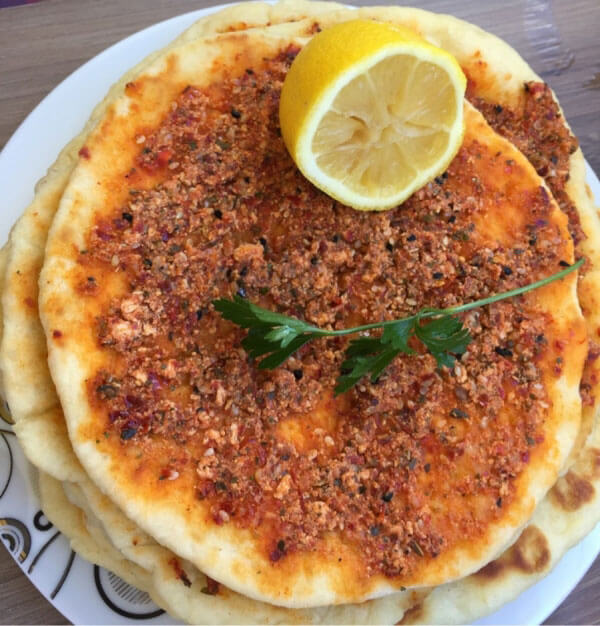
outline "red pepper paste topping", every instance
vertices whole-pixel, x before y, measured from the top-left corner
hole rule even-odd
[[[216,581],[207,576],[206,577],[206,586],[202,587],[201,592],[207,595],[217,595],[220,590],[220,584]]]
[[[192,584],[184,569],[182,567],[179,561],[175,556],[169,560],[169,564],[174,568],[175,574],[181,581],[186,587],[191,587]]]
[[[548,403],[537,362],[548,351],[543,319],[532,317],[520,301],[502,302],[463,316],[474,339],[453,369],[437,370],[434,358],[425,352],[396,359],[375,385],[366,379],[334,401],[331,392],[344,357],[346,338],[326,338],[306,345],[275,371],[259,371],[239,344],[246,332],[221,319],[210,303],[215,298],[234,295],[332,329],[409,315],[424,306],[447,307],[526,284],[559,267],[560,256],[544,243],[555,236],[555,227],[548,223],[549,201],[542,190],[530,197],[531,221],[525,232],[515,232],[513,248],[485,245],[475,224],[482,185],[474,165],[483,156],[476,142],[464,146],[447,171],[396,209],[379,213],[358,212],[337,203],[307,182],[291,161],[279,133],[278,104],[281,85],[295,51],[288,51],[243,74],[207,88],[186,87],[160,128],[144,137],[135,167],[165,171],[165,180],[149,191],[131,190],[130,201],[116,212],[112,222],[97,223],[82,263],[125,273],[132,291],[110,305],[98,324],[98,343],[123,361],[123,376],[100,370],[90,386],[90,397],[106,409],[106,431],[115,433],[123,446],[135,445],[152,455],[156,441],[169,442],[174,459],[183,450],[189,459],[177,472],[195,471],[197,497],[209,508],[213,523],[255,528],[263,539],[265,553],[275,564],[297,550],[310,550],[325,532],[340,532],[363,553],[368,573],[407,574],[422,557],[434,557],[458,541],[480,535],[514,498],[514,484],[538,443]],[[531,100],[530,113],[542,118],[550,105],[544,98]],[[301,433],[289,432],[290,417],[300,417]]]
[[[585,239],[577,209],[564,189],[569,178],[569,168],[570,155],[578,148],[578,141],[570,132],[548,85],[544,83],[529,82],[524,84],[524,92],[521,105],[516,111],[468,94],[470,101],[483,115],[495,131],[509,140],[524,154],[547,184],[560,207],[568,215],[570,232],[576,244]]]

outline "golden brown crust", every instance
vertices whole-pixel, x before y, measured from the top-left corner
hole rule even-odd
[[[514,544],[499,558],[485,566],[473,576],[489,579],[500,577],[505,570],[513,568],[529,574],[542,571],[546,568],[550,560],[550,552],[547,540],[541,531],[534,524],[529,524]]]
[[[561,507],[567,511],[571,512],[576,511],[584,505],[592,500],[595,494],[595,488],[591,482],[576,475],[573,471],[569,470],[565,476],[561,477],[550,491],[549,496]]]

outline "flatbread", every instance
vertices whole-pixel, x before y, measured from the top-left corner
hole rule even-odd
[[[45,177],[37,183],[33,202],[11,230],[7,266],[4,274],[7,288],[3,290],[2,303],[5,318],[4,325],[6,329],[0,352],[0,365],[6,385],[6,399],[10,407],[16,433],[27,458],[39,468],[60,480],[74,480],[83,472],[69,443],[60,405],[48,371],[45,338],[39,320],[37,309],[37,281],[42,264],[47,234],[60,198],[78,159],[78,152],[83,144],[85,137],[104,113],[107,102],[121,92],[130,75],[134,76],[148,61],[143,61],[111,89],[105,100],[93,112],[84,130],[63,149]],[[45,453],[40,454],[39,443],[44,442]],[[149,58],[158,57],[157,52]]]
[[[159,603],[172,614],[192,623],[386,623],[398,620],[410,605],[408,593],[356,606],[335,607],[300,613],[260,604],[222,588],[217,597],[205,594],[206,578],[188,563],[184,566],[193,585],[188,588],[177,575],[172,563],[177,557],[134,526],[86,477],[73,452],[68,438],[61,409],[47,368],[45,339],[40,340],[42,330],[33,301],[37,303],[37,279],[42,262],[47,230],[57,208],[59,199],[77,160],[77,154],[87,135],[109,103],[140,70],[155,57],[155,53],[126,74],[110,91],[105,100],[97,107],[82,133],[65,147],[42,181],[36,187],[36,198],[10,235],[18,244],[11,260],[10,284],[5,301],[9,311],[8,332],[11,338],[5,345],[4,366],[11,376],[12,411],[18,421],[16,434],[30,461],[50,473],[40,472],[40,494],[43,507],[49,518],[70,540],[73,549],[84,558],[109,569],[131,584],[157,597],[151,587],[148,573],[134,563],[141,562],[150,567],[161,594]],[[234,29],[228,9],[197,22],[177,40],[182,41],[211,33],[214,18],[215,28]],[[259,3],[252,19],[257,23],[287,19],[285,7],[293,7],[293,2],[284,2],[276,7]],[[89,501],[96,504],[118,548],[134,557],[123,564],[122,553],[116,551],[105,535],[78,485],[68,480],[79,480],[85,488]],[[0,252],[2,293],[10,242]],[[311,3],[309,9],[314,12],[319,5],[330,10],[333,3]],[[64,488],[79,506],[66,499],[62,487],[56,479],[65,480]],[[40,414],[38,410],[45,403],[52,406]],[[235,29],[241,29],[242,23],[235,17]],[[22,399],[29,403],[22,406]]]
[[[122,554],[151,573],[152,578],[151,595],[169,614],[193,624],[215,623],[222,624],[346,624],[350,623],[387,624],[400,619],[406,610],[414,604],[414,594],[407,592],[394,594],[357,605],[353,604],[305,609],[286,609],[255,601],[221,586],[215,595],[205,593],[210,586],[207,578],[192,565],[158,544],[121,513],[113,503],[87,479],[78,484],[64,483],[64,490],[72,505],[78,507],[85,512],[86,525],[100,525],[113,546]]]
[[[0,250],[0,293],[2,293],[4,289],[5,272],[8,258],[8,247],[6,243]],[[0,305],[0,344],[2,339],[4,328],[2,309]],[[4,406],[3,406],[0,412],[3,418],[12,423],[12,418],[10,418],[8,411],[4,410]],[[0,395],[3,400],[5,396],[1,370],[0,373]],[[1,405],[4,405],[3,401]]]
[[[542,361],[542,381],[549,399],[542,440],[515,484],[518,495],[510,504],[507,497],[495,521],[489,522],[478,540],[458,540],[433,560],[420,553],[411,572],[393,578],[376,575],[365,577],[361,555],[342,541],[340,533],[318,539],[316,553],[294,552],[274,566],[261,543],[260,529],[250,531],[231,524],[215,525],[206,504],[198,501],[193,487],[195,471],[180,470],[174,481],[156,482],[166,458],[178,455],[177,448],[155,449],[139,462],[135,444],[125,455],[119,439],[103,436],[107,418],[88,397],[88,382],[96,379],[99,371],[118,372],[120,362],[113,352],[98,349],[94,332],[96,320],[112,298],[124,292],[120,273],[109,274],[79,254],[89,247],[87,236],[96,222],[111,223],[113,206],[126,205],[129,183],[123,178],[139,149],[133,139],[141,128],[154,128],[187,84],[211,84],[225,72],[229,75],[260,64],[263,58],[276,55],[298,40],[290,27],[274,33],[235,33],[210,40],[194,41],[176,49],[152,67],[115,104],[86,143],[87,152],[77,166],[51,228],[40,282],[42,319],[49,341],[49,363],[61,400],[74,449],[91,477],[137,524],[217,580],[250,597],[292,607],[356,602],[386,594],[401,586],[435,585],[474,571],[500,552],[529,518],[536,504],[555,480],[578,430],[580,415],[578,385],[587,348],[572,279],[535,294],[530,304],[545,318],[549,348]],[[510,207],[518,206],[509,229],[485,206],[476,221],[483,238],[479,245],[512,245],[512,235],[536,220],[525,198],[539,190],[540,182],[532,167],[509,143],[492,134],[479,114],[469,107],[466,146],[482,146],[481,169],[474,170],[491,196],[496,196],[505,219]],[[498,173],[491,162],[499,154],[515,163],[514,181],[526,179],[521,196],[498,184]],[[563,245],[556,242],[559,259],[572,257],[564,214],[553,208],[545,217],[561,233]],[[555,346],[568,341],[572,350],[560,355],[564,368],[559,376],[554,372]],[[101,277],[102,289],[84,293],[80,290],[90,272]],[[143,189],[150,181],[138,177],[136,185]],[[197,67],[208,68],[201,80],[197,76]],[[242,57],[241,69],[235,62]],[[475,501],[468,506],[482,507]]]
[[[472,26],[456,20],[452,24],[461,31],[460,40],[465,42],[465,46],[461,54],[463,60],[468,58],[475,50],[487,50],[491,41],[492,48],[499,51],[495,58],[495,63],[493,67],[499,75],[503,74],[505,66],[516,68],[514,74],[517,79],[514,84],[515,93],[519,85],[519,80],[532,80],[538,77],[520,60],[515,61],[514,53],[504,43]],[[583,188],[584,173],[582,165],[583,160],[579,151],[572,158],[573,171],[569,185],[569,192],[574,198],[581,197],[581,192]],[[259,23],[248,19],[247,5],[241,8],[241,17],[235,14],[219,26],[222,31],[233,30],[232,22],[237,21],[238,25],[259,25]],[[584,224],[584,230],[588,233],[594,233],[592,225],[585,226],[586,216],[593,222],[595,217],[593,206],[588,199],[577,203],[581,206],[582,220]],[[432,38],[445,28],[441,23],[442,19],[437,17],[429,18],[429,14],[424,14],[427,18],[422,22],[432,28]],[[420,11],[407,9],[397,9],[398,13],[394,13],[393,18],[403,22],[403,15],[418,15]],[[305,14],[313,10],[314,4],[296,2],[294,8]],[[586,309],[585,304],[586,319],[590,319],[587,314],[598,312],[599,307],[592,305],[594,291],[590,288],[589,292],[590,307]],[[519,583],[524,586],[534,581],[526,576],[522,576]],[[576,514],[572,512],[563,511],[559,513],[561,517],[568,517]],[[379,9],[392,20],[391,14],[387,11],[396,11],[396,9]],[[590,281],[590,287],[594,284],[593,274],[588,274],[585,279]],[[592,321],[591,333],[595,333],[597,326]],[[224,18],[224,13],[215,15],[215,20]],[[580,536],[575,533],[571,538],[574,542]],[[47,439],[39,439],[41,447]],[[511,587],[511,591],[515,594],[519,591]],[[590,236],[589,242],[593,243],[594,237]],[[32,393],[33,389],[27,389],[28,394]],[[187,618],[191,621],[198,621],[198,618],[193,619]],[[413,17],[413,23],[417,23],[417,19]],[[553,551],[553,556],[561,551]],[[583,301],[581,290],[580,286],[580,297]],[[27,333],[23,339],[27,340]],[[448,18],[451,22],[454,18]],[[365,9],[366,12],[372,9]],[[291,19],[295,18],[292,14]],[[471,45],[470,49],[467,44]],[[52,212],[53,208],[49,207]]]
[[[117,551],[99,528],[96,532],[90,533],[87,523],[88,521],[84,512],[72,504],[66,496],[61,483],[47,474],[40,471],[38,485],[41,504],[45,515],[52,524],[70,540],[71,548],[79,555],[86,560],[106,568],[118,575],[122,579],[144,591],[150,591],[150,577],[143,569],[124,558],[122,554]]]

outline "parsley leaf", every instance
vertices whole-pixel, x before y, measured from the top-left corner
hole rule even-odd
[[[252,359],[263,357],[258,364],[258,369],[273,369],[279,366],[290,356],[308,342],[323,336],[341,336],[370,331],[376,329],[384,329],[380,336],[361,335],[350,341],[335,390],[336,395],[345,392],[365,376],[369,375],[371,382],[375,383],[394,358],[401,354],[411,355],[415,353],[409,342],[420,341],[435,359],[439,367],[453,367],[456,356],[464,354],[473,337],[457,316],[461,313],[528,292],[563,278],[580,267],[586,259],[581,259],[572,265],[557,273],[531,284],[473,302],[446,309],[424,308],[414,315],[402,319],[369,324],[337,331],[321,329],[302,320],[263,308],[237,295],[230,300],[223,298],[213,301],[214,307],[224,318],[249,331],[241,343]]]
[[[468,330],[462,324],[461,320],[454,316],[450,315],[444,315],[444,316],[433,319],[424,325],[418,324],[415,325],[415,334],[428,349],[435,358],[439,367],[445,366],[450,368],[454,365],[455,355],[463,355],[472,338]]]

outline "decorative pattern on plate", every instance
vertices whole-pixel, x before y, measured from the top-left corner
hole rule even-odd
[[[19,563],[23,563],[28,556],[31,545],[31,536],[26,526],[19,520],[12,518],[0,518],[0,536],[10,552]]]
[[[131,619],[146,620],[162,615],[166,612],[155,605],[147,593],[139,590],[124,581],[113,573],[94,565],[94,579],[96,587],[103,601],[118,614]]]
[[[14,435],[11,430],[0,429],[0,498],[2,498],[8,488],[11,479],[14,465],[12,451],[7,438],[7,435]]]

